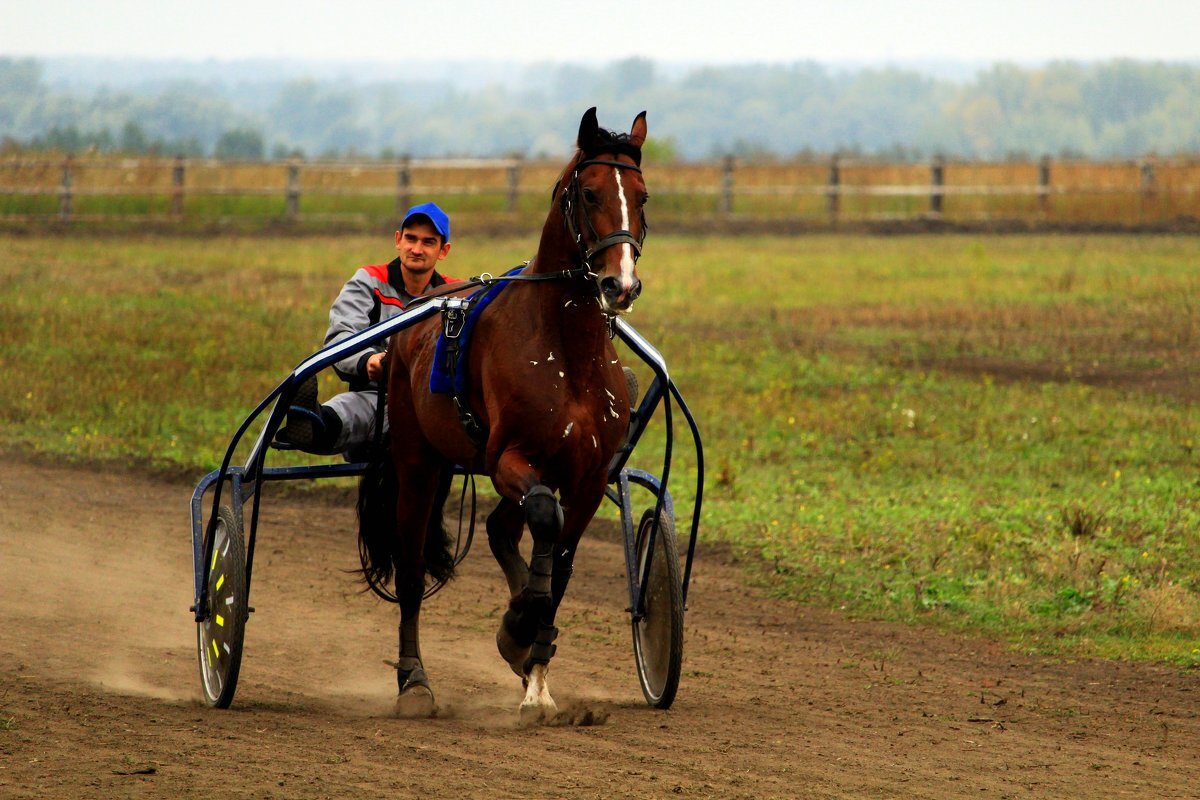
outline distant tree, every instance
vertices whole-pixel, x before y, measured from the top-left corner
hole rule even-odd
[[[277,142],[272,146],[271,156],[273,160],[306,159],[305,151],[301,148],[290,146],[282,142]]]
[[[265,146],[263,136],[258,130],[240,128],[225,131],[219,138],[216,144],[214,152],[217,158],[236,160],[263,160],[265,153]]]
[[[32,148],[83,149],[208,153],[234,158],[260,158],[268,147],[275,158],[304,153],[498,157],[507,154],[560,158],[570,152],[582,110],[597,105],[602,124],[624,131],[634,113],[647,109],[654,138],[646,144],[649,157],[659,160],[717,157],[732,153],[755,159],[854,151],[865,157],[918,158],[935,151],[951,158],[1074,153],[1089,157],[1200,152],[1200,65],[1121,60],[1090,63],[1059,61],[1036,67],[997,63],[968,78],[954,81],[903,68],[836,68],[814,62],[694,67],[661,66],[645,58],[628,58],[601,65],[538,63],[521,69],[476,71],[435,80],[362,77],[362,84],[333,74],[296,80],[293,73],[238,73],[233,66],[186,80],[151,80],[105,85],[106,76],[78,76],[70,91],[46,83],[40,62],[0,57],[0,135]]]
[[[674,140],[670,138],[648,137],[642,148],[643,155],[646,160],[653,163],[664,164],[675,162],[679,159],[678,149]]]
[[[80,152],[85,146],[85,140],[78,128],[72,125],[61,128],[57,126],[49,130],[41,143],[42,148],[70,153]]]
[[[137,122],[127,121],[122,129],[118,147],[122,152],[138,154],[147,152],[150,148],[150,142],[143,128]]]

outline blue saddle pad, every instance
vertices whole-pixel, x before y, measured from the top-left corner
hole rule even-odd
[[[504,281],[491,286],[481,288],[468,297],[469,307],[467,318],[459,335],[459,356],[452,375],[451,373],[445,331],[440,334],[437,342],[429,385],[430,393],[465,395],[467,388],[467,355],[474,327],[481,313],[510,282]],[[508,271],[505,275],[513,275],[525,267],[520,266]]]

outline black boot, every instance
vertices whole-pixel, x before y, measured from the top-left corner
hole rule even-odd
[[[300,386],[287,411],[285,427],[277,431],[276,440],[283,445],[309,452],[322,440],[326,438],[326,427],[322,413],[323,409],[318,402],[318,390],[317,379],[315,375],[306,379]]]

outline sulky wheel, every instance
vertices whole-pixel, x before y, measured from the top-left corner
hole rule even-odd
[[[684,612],[678,555],[673,521],[665,509],[660,518],[645,595],[645,616],[638,620],[636,613],[632,628],[635,661],[643,694],[650,705],[664,710],[671,706],[679,684],[682,661]],[[639,576],[645,563],[654,514],[652,508],[644,512],[638,527],[636,541]]]
[[[245,550],[241,525],[231,508],[223,505],[218,511],[213,552],[209,565],[207,607],[204,620],[197,624],[198,655],[202,687],[206,702],[215,708],[227,708],[231,703],[236,687],[242,654],[245,624],[248,616],[246,583]]]

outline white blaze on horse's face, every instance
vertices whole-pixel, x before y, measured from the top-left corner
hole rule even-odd
[[[612,315],[627,313],[640,293],[641,285],[636,273],[637,252],[634,245],[626,241],[620,241],[597,253],[597,260],[601,262],[592,268],[598,273],[599,303],[604,313]],[[630,172],[628,177],[622,168],[617,166],[604,166],[608,173],[612,175],[616,190],[617,209],[610,209],[608,218],[612,221],[613,233],[619,232],[640,238],[640,231],[634,232],[631,227],[634,223],[641,224],[640,205],[643,191],[638,188],[637,171]],[[631,183],[627,190],[626,181]]]
[[[620,246],[621,258],[620,262],[621,270],[621,287],[623,292],[627,292],[632,288],[635,275],[635,263],[632,245],[624,242]],[[622,218],[621,223],[621,230],[630,230],[630,214],[629,207],[621,177],[620,168],[614,168],[615,175]]]

